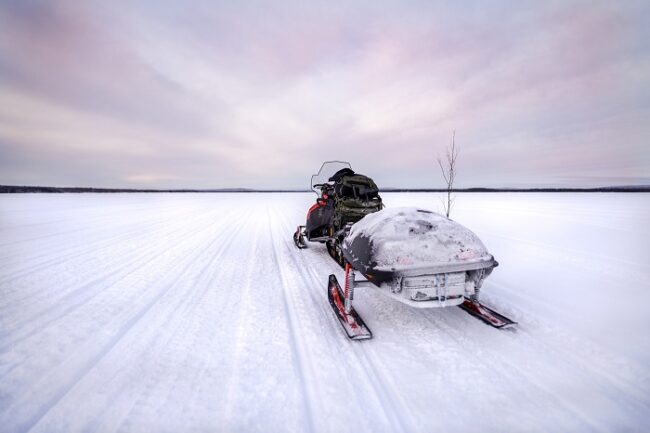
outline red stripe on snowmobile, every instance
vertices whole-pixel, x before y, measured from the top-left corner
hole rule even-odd
[[[310,207],[307,214],[307,218],[309,218],[309,216],[312,212],[321,207],[325,206],[325,204],[321,204],[317,202],[318,203],[316,203]]]

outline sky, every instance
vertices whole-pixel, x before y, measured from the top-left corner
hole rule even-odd
[[[381,187],[439,188],[445,185],[437,164],[454,134],[459,153],[456,183],[458,187],[522,187],[650,184],[650,3],[646,1],[380,1],[142,1],[0,1],[0,184],[148,188],[304,188],[325,159],[349,160],[355,170],[373,177]]]

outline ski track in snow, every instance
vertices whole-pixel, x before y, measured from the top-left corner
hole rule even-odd
[[[357,290],[354,305],[375,335],[371,341],[348,341],[328,304],[326,286],[330,272],[342,280],[343,272],[329,257],[323,244],[310,244],[307,250],[297,250],[290,238],[315,196],[307,194],[22,194],[0,196],[0,432],[173,432],[182,431],[283,432],[507,432],[644,431],[650,420],[650,291],[648,262],[650,200],[647,194],[458,194],[453,218],[477,233],[501,264],[483,285],[483,301],[520,322],[514,330],[494,330],[457,308],[414,310],[367,288]],[[384,194],[388,206],[416,205],[436,209],[435,194]]]

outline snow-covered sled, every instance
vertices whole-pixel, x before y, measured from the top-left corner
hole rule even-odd
[[[347,262],[358,272],[388,295],[399,301],[415,307],[444,307],[462,304],[464,298],[475,296],[483,281],[498,264],[475,234],[461,225],[437,213],[417,208],[388,208],[366,217],[353,226],[343,242],[342,251]]]
[[[327,224],[319,223],[325,230],[310,230],[300,226],[293,238],[299,248],[306,248],[306,240],[327,242],[330,254],[346,271],[343,287],[339,284],[335,275],[330,275],[328,282],[328,298],[333,310],[348,336],[353,339],[372,339],[372,334],[352,305],[355,287],[371,287],[400,302],[419,308],[433,308],[458,306],[472,315],[497,328],[506,327],[515,323],[479,302],[480,289],[484,280],[498,264],[477,236],[468,229],[444,216],[427,210],[415,208],[390,208],[381,210],[382,206],[343,226],[327,229]],[[325,210],[329,205],[332,209],[329,218],[335,220],[337,214],[331,205],[337,198],[333,184],[321,185],[324,192],[307,216],[308,225],[315,219],[315,211]],[[337,175],[328,178],[336,184]],[[324,233],[316,238],[312,233]]]

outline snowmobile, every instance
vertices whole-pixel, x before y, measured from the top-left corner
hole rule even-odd
[[[377,185],[368,177],[354,172],[349,163],[341,161],[330,161],[323,163],[318,173],[313,175],[311,179],[311,188],[318,196],[315,204],[309,208],[305,226],[299,226],[294,234],[294,242],[299,249],[307,248],[307,241],[325,243],[330,256],[341,266],[345,267],[345,262],[340,245],[354,223],[360,220],[367,215],[381,210],[383,206]]]
[[[516,323],[479,302],[480,289],[484,280],[498,264],[475,234],[461,225],[440,214],[419,208],[384,208],[377,186],[372,179],[354,172],[348,162],[332,161],[323,164],[318,173],[312,176],[311,189],[318,194],[317,202],[308,211],[306,225],[298,227],[294,235],[294,242],[299,249],[307,248],[307,241],[325,243],[332,258],[346,270],[343,290],[335,275],[331,274],[328,281],[328,299],[331,306],[348,337],[355,340],[372,339],[372,333],[352,305],[355,287],[371,287],[398,301],[414,307],[423,308],[458,306],[473,316],[496,328],[507,328]]]

